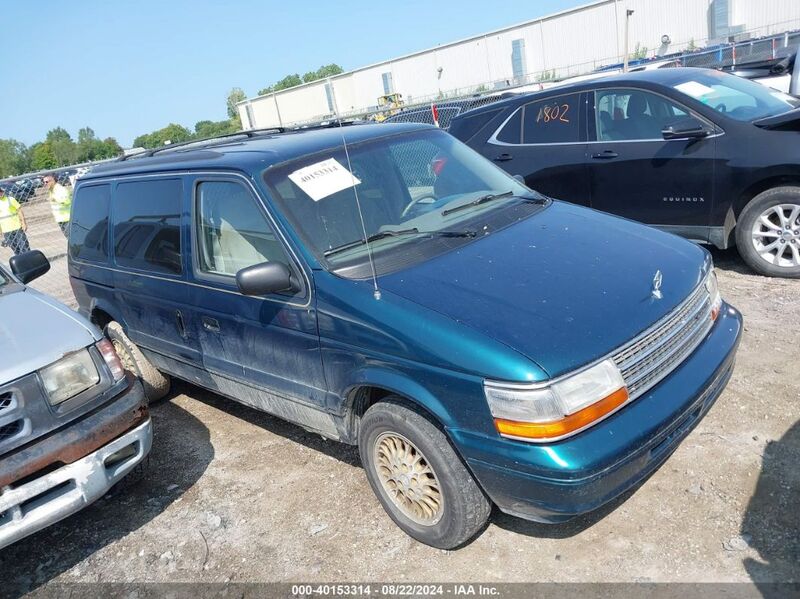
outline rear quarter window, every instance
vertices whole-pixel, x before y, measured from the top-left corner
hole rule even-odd
[[[109,208],[111,191],[109,183],[99,185],[81,186],[75,196],[70,228],[69,245],[70,258],[91,262],[107,263],[109,258],[108,233]]]
[[[116,189],[113,202],[114,236],[114,250],[115,262],[119,266],[166,274],[182,274],[180,221],[182,193],[182,181],[178,179],[159,179],[155,180],[120,183]]]
[[[467,141],[473,137],[502,110],[496,109],[490,111],[482,112],[478,114],[464,116],[454,122],[449,132],[462,141]]]

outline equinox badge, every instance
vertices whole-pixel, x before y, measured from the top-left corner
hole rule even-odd
[[[661,291],[662,281],[662,274],[660,270],[657,270],[654,276],[652,283],[652,296],[657,299],[662,299],[663,295]]]

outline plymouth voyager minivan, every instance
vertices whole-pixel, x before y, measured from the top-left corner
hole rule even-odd
[[[443,131],[424,125],[400,124],[251,132],[157,150],[95,169],[80,180],[74,196],[68,268],[81,311],[106,330],[126,365],[142,377],[151,400],[167,392],[170,376],[187,380],[333,439],[357,445],[370,485],[391,518],[412,537],[436,547],[451,548],[467,542],[484,527],[493,504],[506,513],[541,522],[560,522],[600,506],[638,484],[656,469],[707,412],[729,380],[742,324],[740,314],[721,300],[709,253],[676,236],[537,194]]]

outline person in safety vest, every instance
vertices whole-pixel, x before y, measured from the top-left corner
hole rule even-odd
[[[70,188],[57,182],[55,175],[49,174],[44,177],[44,183],[48,191],[48,196],[55,221],[58,225],[64,235],[68,237],[69,227],[70,212],[72,200],[72,193]]]
[[[26,232],[27,226],[24,215],[17,200],[8,193],[4,187],[0,186],[0,232],[2,235],[2,241],[0,245],[11,248],[15,255],[29,251],[30,247]]]

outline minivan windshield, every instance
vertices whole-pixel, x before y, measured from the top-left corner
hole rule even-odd
[[[377,262],[388,254],[402,252],[405,265],[426,258],[426,248],[463,243],[486,232],[487,224],[501,208],[522,204],[539,205],[545,200],[459,141],[441,131],[429,129],[396,134],[348,145],[348,153],[340,146],[266,169],[264,177],[277,206],[318,259],[333,270],[368,260],[365,230],[370,249]]]
[[[695,70],[691,70],[672,82],[673,88],[709,106],[718,112],[738,121],[751,121],[784,113],[800,106],[800,100],[756,82],[733,75],[722,73],[709,69],[699,73]],[[680,73],[680,69],[675,70]]]

